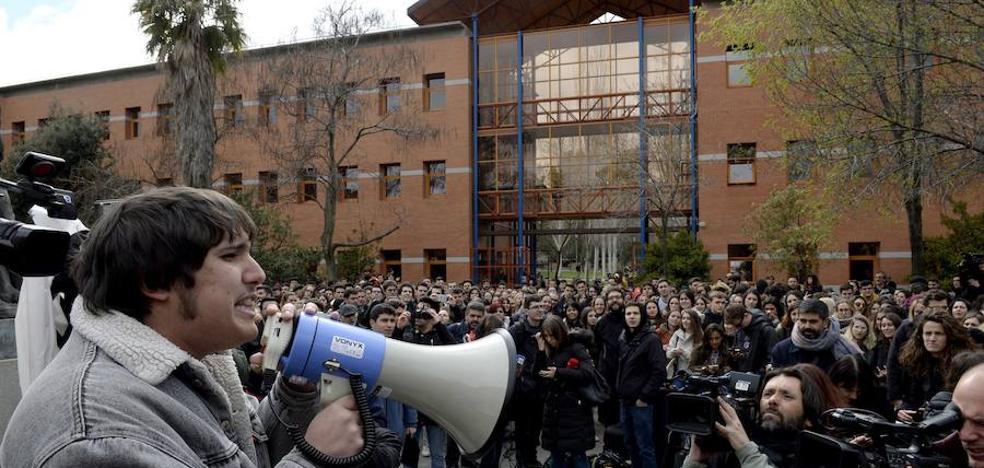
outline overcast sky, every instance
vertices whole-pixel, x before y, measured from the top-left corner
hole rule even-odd
[[[0,0],[0,86],[16,84],[151,63],[154,59],[145,53],[146,38],[140,30],[137,17],[129,13],[134,0]],[[272,45],[297,37],[303,39],[312,37],[312,20],[320,8],[341,0],[239,0],[243,28],[249,37],[249,47]],[[405,12],[415,0],[356,0],[364,8],[374,8],[383,12],[394,27],[415,25]]]

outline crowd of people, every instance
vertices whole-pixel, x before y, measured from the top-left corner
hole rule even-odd
[[[518,356],[517,382],[508,408],[518,467],[542,466],[545,460],[536,458],[538,447],[550,453],[551,467],[589,467],[587,453],[602,443],[610,454],[624,456],[634,467],[700,466],[709,460],[746,466],[788,466],[796,452],[795,433],[816,424],[822,412],[835,408],[862,408],[894,421],[913,423],[923,418],[937,394],[953,390],[966,366],[954,366],[954,360],[984,361],[979,350],[983,341],[981,284],[972,278],[943,289],[936,281],[915,277],[907,287],[899,287],[880,271],[871,280],[855,281],[825,290],[814,275],[802,283],[792,276],[785,283],[773,280],[743,281],[733,274],[712,284],[697,278],[678,285],[662,279],[633,284],[617,277],[604,281],[536,281],[520,288],[488,282],[425,280],[414,284],[373,277],[354,283],[319,284],[294,282],[260,287],[262,299],[378,331],[389,337],[427,345],[448,345],[476,340],[497,328],[507,328],[515,341]],[[723,435],[734,448],[728,461],[697,443],[671,437],[665,427],[665,398],[673,378],[692,373],[713,376],[733,371],[763,375],[759,413],[751,445],[732,406],[722,403]],[[432,468],[480,465],[460,457],[455,442],[426,416],[389,401],[386,412],[392,429],[405,436],[404,464],[415,467],[425,438]],[[589,385],[596,367],[611,388],[612,398],[596,407],[579,396],[577,387]],[[500,447],[493,447],[480,466],[499,466]]]

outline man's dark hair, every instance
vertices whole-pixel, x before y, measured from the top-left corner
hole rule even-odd
[[[370,311],[370,320],[374,321],[378,320],[379,316],[384,314],[396,316],[396,309],[387,302],[385,302],[374,305]]]
[[[762,382],[761,388],[764,390],[769,381],[774,378],[780,376],[784,376],[796,378],[800,381],[800,387],[802,395],[803,413],[804,422],[808,421],[814,426],[816,426],[820,415],[827,409],[822,391],[814,382],[814,380],[801,369],[794,367],[786,367],[769,372],[765,377]]]
[[[953,391],[960,379],[966,372],[980,364],[984,363],[984,351],[980,350],[971,350],[961,352],[954,357],[951,362],[950,367],[946,375],[945,388],[949,391]]]
[[[873,285],[872,281],[868,280],[863,280],[859,282],[859,287],[863,288],[864,287],[868,287],[873,286]]]
[[[535,302],[537,303],[541,302],[544,296],[539,294],[529,294],[524,297],[523,302],[523,308],[529,308],[531,304]]]
[[[486,307],[484,303],[480,301],[473,301],[467,304],[465,313],[467,314],[468,312],[473,310],[482,312],[484,314],[486,311]]]
[[[741,322],[743,320],[745,315],[749,313],[748,309],[742,304],[731,304],[726,307],[724,314],[724,319],[726,323],[734,325]]]
[[[821,319],[828,319],[830,314],[828,306],[822,300],[811,298],[802,300],[798,307],[799,314],[814,314],[819,315]]]
[[[256,228],[248,213],[232,199],[212,190],[183,187],[169,187],[127,197],[100,219],[93,228],[79,255],[72,261],[71,274],[88,309],[93,312],[116,310],[141,321],[149,312],[149,302],[142,290],[166,290],[179,283],[186,288],[195,287],[194,275],[202,266],[209,251],[225,240],[244,235],[253,240]]]
[[[922,298],[922,303],[924,306],[928,306],[930,301],[945,301],[949,307],[950,299],[949,295],[945,292],[941,290],[936,289],[928,291]]]

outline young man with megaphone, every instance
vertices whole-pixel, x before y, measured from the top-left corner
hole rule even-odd
[[[267,398],[257,406],[244,394],[229,350],[255,337],[255,290],[266,279],[263,270],[248,253],[256,228],[248,214],[230,198],[210,190],[177,187],[157,190],[129,197],[100,219],[74,263],[72,275],[80,291],[70,317],[75,330],[62,350],[32,385],[16,409],[0,446],[0,465],[13,467],[140,466],[227,466],[232,467],[319,466],[288,437],[287,425],[303,429],[304,442],[331,457],[349,457],[363,450],[364,436],[353,397],[344,397],[319,410],[316,391],[278,378]],[[390,431],[376,427],[375,448],[367,465],[389,467],[397,465],[399,441]]]

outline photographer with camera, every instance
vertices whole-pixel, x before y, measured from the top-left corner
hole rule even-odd
[[[686,468],[721,467],[761,468],[791,466],[796,452],[796,436],[802,430],[815,427],[819,416],[826,410],[821,393],[812,380],[799,369],[787,368],[773,371],[766,375],[764,387],[758,403],[759,415],[750,436],[735,410],[724,398],[718,398],[721,421],[715,422],[716,433],[726,440],[732,451],[724,453],[712,453],[710,448],[701,445],[706,439],[695,437],[691,445],[690,451],[682,466]]]
[[[732,353],[732,368],[741,372],[748,372],[763,373],[769,361],[769,355],[775,343],[775,331],[766,316],[757,310],[751,311],[741,304],[732,304],[725,309],[725,322],[737,330],[735,337],[735,349]]]

